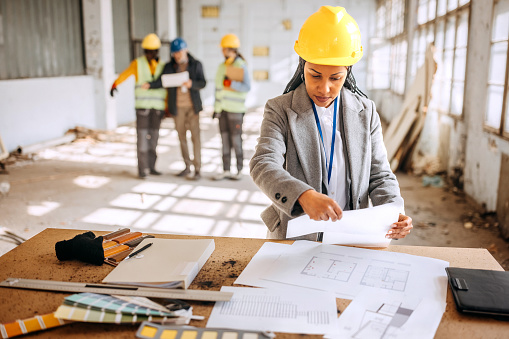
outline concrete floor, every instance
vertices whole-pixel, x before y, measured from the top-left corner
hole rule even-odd
[[[263,112],[259,109],[246,115],[244,127],[245,165],[243,178],[239,181],[214,181],[210,178],[221,168],[220,147],[221,143],[216,120],[212,121],[210,112],[204,112],[201,117],[202,135],[202,180],[190,181],[173,175],[184,168],[172,119],[164,119],[158,149],[159,157],[157,167],[163,172],[163,176],[152,176],[145,180],[139,180],[136,175],[136,134],[132,125],[119,127],[116,131],[79,139],[71,143],[45,149],[37,153],[29,160],[20,158],[15,161],[8,161],[6,171],[0,174],[0,182],[10,183],[9,193],[0,197],[0,225],[27,239],[48,227],[111,231],[123,227],[146,233],[165,233],[260,238],[265,238],[266,230],[258,215],[270,202],[254,184],[248,174],[248,159],[252,156]],[[447,188],[423,187],[422,178],[397,172],[406,206],[406,212],[414,219],[414,230],[407,238],[392,243],[403,245],[487,248],[505,269],[509,269],[509,244],[500,237],[495,220],[489,215],[481,215],[476,206],[460,192]],[[0,235],[0,256],[17,246]]]

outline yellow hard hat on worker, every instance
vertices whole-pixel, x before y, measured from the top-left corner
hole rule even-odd
[[[294,49],[300,57],[308,62],[321,65],[346,66],[350,66],[356,63],[362,58],[363,54],[360,31],[358,26],[354,19],[349,15],[343,7],[322,6],[317,12],[313,14],[306,20],[301,28],[298,39],[295,43]]]
[[[240,41],[238,37],[234,34],[226,34],[221,40],[221,47],[224,48],[235,48],[235,49],[240,47]]]
[[[156,50],[160,49],[161,45],[161,42],[157,35],[153,33],[150,33],[143,39],[141,47],[145,50]]]

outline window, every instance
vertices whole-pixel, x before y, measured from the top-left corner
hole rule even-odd
[[[405,0],[379,0],[377,4],[377,10],[376,14],[377,20],[377,37],[370,41],[372,52],[370,63],[370,70],[368,76],[369,89],[389,89],[398,94],[403,94],[405,89],[405,81],[407,42],[404,34],[405,4]]]
[[[490,66],[488,77],[487,92],[487,103],[485,119],[485,127],[494,132],[509,137],[509,120],[507,96],[508,90],[507,70],[508,54],[509,26],[509,0],[500,0],[494,5],[492,32],[491,33]]]
[[[115,72],[120,73],[127,67],[133,59],[143,55],[143,51],[141,45],[143,38],[150,33],[156,33],[156,0],[112,0],[113,31],[114,37]],[[170,58],[169,47],[169,41],[161,41],[162,45],[160,51],[159,56],[161,60],[167,60]]]
[[[399,38],[394,41],[391,50],[391,89],[395,92],[399,94],[403,94],[405,90],[406,59],[407,57],[407,40],[403,38]]]
[[[81,0],[53,1],[30,0],[25,1],[7,0],[0,0],[0,79],[12,79],[42,77],[50,77],[80,75],[85,74],[85,65],[83,48]]]
[[[438,66],[437,74],[435,78],[435,91],[437,95],[436,108],[439,112],[457,117],[462,116],[466,65],[466,60],[468,40],[469,0],[418,0],[417,26],[413,42],[414,52],[412,56],[412,64],[411,71],[414,76],[417,69],[423,64],[425,49],[429,43],[434,42],[436,49],[435,55]]]
[[[430,22],[423,25],[419,26],[416,30],[414,34],[413,43],[413,51],[411,65],[411,71],[412,79],[416,73],[418,68],[424,63],[425,52],[428,45],[434,41],[434,22]]]

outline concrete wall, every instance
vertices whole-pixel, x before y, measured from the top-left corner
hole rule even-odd
[[[61,137],[68,129],[80,126],[96,129],[112,129],[118,126],[135,120],[134,99],[134,76],[119,86],[114,99],[109,96],[109,89],[117,76],[114,72],[114,58],[111,1],[83,0],[83,23],[84,49],[86,64],[86,75],[80,76],[6,80],[0,81],[0,134],[8,151],[13,151],[19,146],[26,146]],[[157,10],[158,34],[165,40],[173,39],[176,35],[176,0],[157,0]]]
[[[93,97],[94,89],[93,78],[89,76],[77,76],[75,77],[43,78],[0,81],[0,92],[2,96],[0,103],[0,134],[8,151],[13,151],[19,146],[25,146],[60,137],[69,129],[78,125],[92,128],[96,126],[96,119]]]
[[[483,121],[486,109],[486,84],[488,79],[490,42],[488,33],[491,29],[493,6],[493,1],[473,0],[471,6],[469,46],[469,51],[467,57],[467,81],[465,91],[465,123],[467,127],[465,179],[464,191],[481,204],[485,204],[488,211],[495,211],[497,202],[497,194],[499,185],[502,154],[509,154],[509,141],[483,130]]]
[[[214,100],[214,79],[217,67],[224,60],[219,44],[223,35],[230,33],[238,35],[241,41],[240,51],[247,60],[250,73],[256,70],[267,70],[270,78],[266,81],[252,81],[252,88],[248,95],[246,103],[248,107],[263,106],[267,100],[281,94],[296,68],[299,56],[292,50],[301,27],[307,17],[318,10],[320,6],[324,5],[323,1],[295,0],[260,0],[256,1],[240,0],[231,0],[227,2],[216,0],[197,0],[193,1],[182,1],[182,36],[188,43],[190,52],[203,63],[205,75],[208,83],[201,93],[205,105],[212,105]],[[375,0],[356,1],[349,0],[347,1],[329,1],[327,5],[342,6],[356,19],[361,31],[365,57],[355,66],[354,71],[359,87],[366,89],[366,71],[369,57],[368,42],[374,31]],[[201,18],[201,6],[219,6],[220,10],[219,18]],[[269,47],[269,56],[253,56],[253,48],[259,46]],[[288,18],[291,22],[291,29],[286,30],[282,22]]]

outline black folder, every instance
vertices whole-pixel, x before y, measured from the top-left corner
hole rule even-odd
[[[453,267],[447,267],[446,270],[451,288],[455,301],[458,310],[466,313],[476,313],[490,315],[505,316],[509,317],[509,272],[505,271],[501,271],[474,269],[469,269]]]

